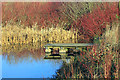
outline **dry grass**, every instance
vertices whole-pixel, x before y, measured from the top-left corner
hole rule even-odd
[[[76,32],[71,31],[67,31],[59,27],[53,28],[54,27],[39,30],[36,28],[34,28],[38,26],[36,25],[34,25],[33,28],[27,28],[29,27],[24,28],[23,29],[24,25],[19,25],[21,26],[15,25],[9,25],[11,24],[7,25],[3,27],[2,28],[2,45],[18,44],[26,44],[40,42],[40,43],[44,42],[48,42],[63,43],[68,43],[73,42],[73,43],[77,42],[76,38],[77,38]]]
[[[119,25],[120,24],[114,23],[113,23],[111,28],[110,30],[110,25],[107,25],[106,27],[106,31],[103,36],[104,40],[105,45],[106,44],[109,44],[113,46],[114,45],[118,45],[119,37],[119,33],[118,35],[119,29],[118,31]]]
[[[119,51],[118,53],[119,46],[118,48],[119,42],[119,30],[120,24],[118,23],[112,23],[111,29],[109,24],[108,26],[107,24],[106,31],[102,37],[103,38],[100,46],[101,50],[103,49],[104,59],[105,63],[103,64],[104,72],[104,77],[106,78],[110,78],[111,77],[110,72],[110,71],[113,66],[112,67],[112,62],[113,60],[113,65],[114,63],[116,69],[113,73],[116,79],[117,77],[118,79],[118,72],[119,68],[118,63],[118,57]]]

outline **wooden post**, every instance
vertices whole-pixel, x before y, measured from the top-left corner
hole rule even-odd
[[[53,54],[53,48],[49,48],[51,49],[51,54]]]

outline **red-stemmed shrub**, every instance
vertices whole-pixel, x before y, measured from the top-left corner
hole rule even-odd
[[[95,9],[94,9],[89,13],[85,14],[75,22],[73,23],[77,26],[73,26],[76,27],[78,30],[79,28],[79,30],[82,34],[86,34],[87,35],[91,38],[92,38],[96,35],[101,35],[104,31],[104,30],[106,27],[106,23],[112,24],[113,21],[117,20],[116,15],[118,15],[118,3],[116,2],[112,3],[102,3],[102,4],[98,6],[99,5],[95,5],[98,7]]]

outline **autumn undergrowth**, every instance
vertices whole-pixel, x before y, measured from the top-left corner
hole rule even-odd
[[[82,51],[76,56],[74,58],[70,64],[66,64],[68,63],[64,62],[62,68],[57,70],[55,78],[58,79],[62,78],[66,79],[73,78],[83,79],[100,78],[107,78],[116,79],[120,78],[118,76],[119,67],[118,64],[119,64],[118,62],[119,48],[118,46],[119,42],[118,28],[120,27],[119,23],[112,23],[112,28],[109,24],[106,26],[106,30],[104,34],[96,40],[97,42],[97,43],[95,42],[94,46],[92,48],[88,48],[88,47],[84,50],[86,51]]]

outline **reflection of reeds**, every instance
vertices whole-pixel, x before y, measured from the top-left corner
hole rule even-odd
[[[10,63],[14,63],[12,64],[17,63],[24,60],[24,59],[29,60],[30,60],[30,58],[31,56],[33,61],[34,60],[38,61],[43,58],[43,57],[45,54],[44,49],[42,48],[37,48],[37,49],[33,47],[35,46],[27,45],[31,47],[24,47],[26,46],[21,47],[20,45],[16,45],[12,47],[9,47],[11,46],[5,47],[3,49],[3,55],[2,53],[4,59],[7,54],[7,59],[9,62]],[[6,51],[4,50],[6,47],[7,50]],[[19,48],[14,48],[14,47],[18,47]]]
[[[7,58],[7,61],[11,64],[15,64],[19,63],[23,61],[27,61],[31,62],[35,60],[36,61],[42,61],[45,55],[45,52],[43,47],[42,49],[39,45],[39,47],[35,47],[33,43],[33,45],[30,44],[29,43],[27,48],[25,43],[24,45],[12,45],[12,47],[10,46],[6,46],[8,47],[3,46],[3,53],[2,51],[3,54],[2,55],[4,59]],[[62,60],[48,60],[51,61],[55,64],[53,65],[56,65],[62,62],[60,61]],[[17,47],[19,48],[14,48]],[[5,50],[6,49],[8,50]]]
[[[25,49],[29,50],[33,49],[37,49],[41,48],[41,45],[38,43],[31,44],[33,43],[29,44],[27,44],[19,45],[20,44],[12,45],[14,44],[10,45],[6,45],[8,46],[4,45],[2,47],[2,52],[5,52],[9,54],[11,52],[15,52],[16,53],[20,52]],[[44,43],[43,45],[45,45]]]

